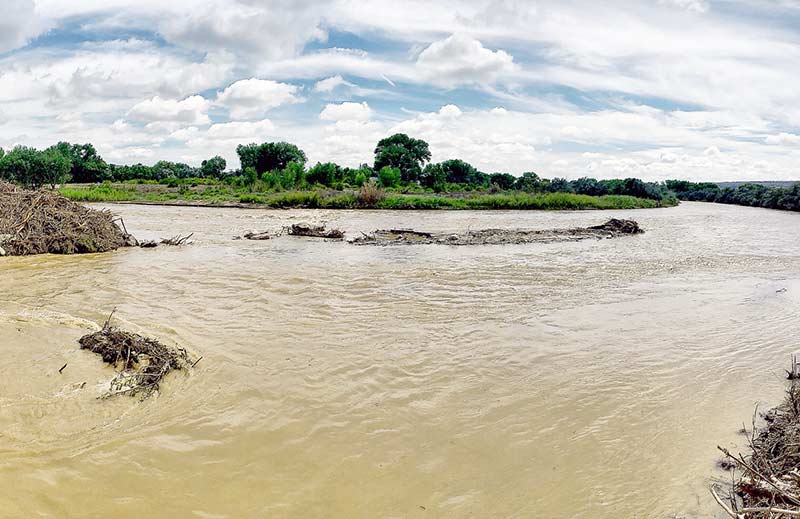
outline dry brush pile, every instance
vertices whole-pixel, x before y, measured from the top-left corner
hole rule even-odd
[[[135,395],[145,398],[157,391],[162,380],[171,370],[181,370],[194,365],[200,360],[190,363],[187,351],[181,348],[177,349],[168,347],[156,340],[110,326],[110,318],[99,332],[83,336],[79,340],[81,348],[89,350],[101,356],[103,361],[115,367],[119,371],[111,383],[110,390],[106,397],[122,394]]]
[[[0,255],[26,255],[50,253],[57,254],[89,253],[110,251],[125,246],[137,244],[135,239],[124,231],[116,224],[114,216],[108,211],[93,210],[69,200],[55,192],[44,190],[26,190],[5,182],[0,182]]]
[[[779,406],[764,414],[765,426],[757,430],[754,418],[752,432],[748,439],[750,454],[746,456],[732,454],[729,450],[719,447],[734,471],[732,483],[727,492],[722,492],[717,485],[712,488],[712,495],[729,516],[735,519],[770,519],[784,517],[800,517],[800,384],[797,380],[799,373],[796,362],[788,376],[792,381],[784,402]]]

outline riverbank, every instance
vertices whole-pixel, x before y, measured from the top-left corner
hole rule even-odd
[[[376,196],[367,196],[361,191],[310,190],[304,191],[250,192],[228,186],[202,186],[173,188],[161,185],[72,185],[59,189],[62,195],[75,201],[86,202],[109,202],[165,205],[252,208],[301,208],[419,210],[423,209],[488,210],[493,209],[548,210],[635,209],[677,206],[677,199],[654,200],[622,195],[589,196],[570,193],[475,192],[446,194],[381,192]]]

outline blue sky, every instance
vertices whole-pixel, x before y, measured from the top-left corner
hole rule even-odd
[[[429,141],[435,161],[459,157],[490,173],[535,171],[546,177],[639,177],[654,180],[685,178],[700,180],[799,179],[800,131],[800,0],[665,0],[598,2],[588,1],[458,0],[392,2],[381,0],[6,0],[0,27],[0,148],[19,144],[46,147],[60,140],[94,143],[107,160],[118,163],[153,162],[163,159],[194,163],[219,153],[237,168],[236,144],[284,139],[304,147],[312,162],[331,160],[348,166],[371,161],[374,144],[382,137],[400,131]]]

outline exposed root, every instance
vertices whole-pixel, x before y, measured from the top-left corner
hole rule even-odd
[[[438,244],[462,246],[467,245],[481,245],[543,243],[566,241],[578,241],[588,239],[602,239],[642,233],[644,232],[635,221],[613,219],[603,225],[585,228],[542,230],[486,229],[461,233],[435,233],[404,229],[378,230],[370,234],[364,234],[350,242],[357,245],[391,245]]]
[[[100,355],[104,362],[112,365],[118,370],[118,374],[111,382],[110,390],[103,398],[122,394],[141,395],[144,400],[158,390],[160,382],[171,370],[182,370],[191,364],[186,350],[170,348],[155,340],[110,326],[111,315],[100,331],[83,336],[79,340],[82,349],[87,349]]]
[[[179,246],[191,243],[192,242],[188,242],[193,235],[193,232],[185,236],[177,235],[171,238],[166,239],[162,239],[161,244],[173,246]]]
[[[763,415],[766,425],[758,430],[753,423],[752,435],[747,438],[751,453],[747,456],[733,454],[723,447],[717,447],[740,472],[739,476],[735,477],[727,496],[727,502],[723,507],[728,515],[736,519],[766,519],[784,516],[800,518],[800,384],[793,379],[783,404]],[[716,488],[712,488],[715,499],[722,504]],[[791,374],[797,372],[796,362],[793,357],[793,364]]]
[[[340,240],[344,238],[344,232],[338,229],[326,229],[324,225],[318,226],[314,226],[307,224],[302,223],[298,224],[294,224],[287,228],[287,234],[292,236],[315,237],[337,240]]]
[[[118,220],[108,211],[93,210],[69,200],[55,192],[44,190],[31,191],[19,188],[11,184],[0,182],[0,255],[28,255],[49,253],[58,254],[90,253],[111,251],[123,246],[134,246],[138,243],[133,237],[117,225]]]

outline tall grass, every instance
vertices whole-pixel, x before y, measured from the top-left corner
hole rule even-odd
[[[86,202],[113,202],[133,200],[138,199],[137,193],[135,189],[120,189],[115,187],[104,185],[99,186],[93,186],[89,188],[78,188],[64,187],[59,189],[59,193],[63,196],[72,200]]]

